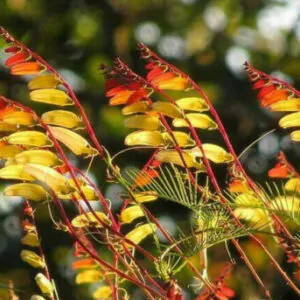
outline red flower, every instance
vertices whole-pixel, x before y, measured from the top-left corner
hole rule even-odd
[[[274,168],[270,169],[268,173],[268,176],[271,178],[287,178],[289,175],[289,171],[287,166],[285,165],[280,164],[282,163],[277,163]]]

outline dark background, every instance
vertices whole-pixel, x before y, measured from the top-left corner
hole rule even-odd
[[[297,87],[300,81],[300,22],[300,1],[296,0],[164,0],[85,0],[0,0],[0,15],[1,25],[58,69],[71,84],[87,111],[101,141],[113,155],[124,148],[123,141],[127,131],[123,126],[123,119],[118,108],[108,106],[104,93],[104,79],[98,69],[100,62],[110,65],[114,57],[119,56],[136,71],[144,74],[143,63],[139,60],[135,44],[141,40],[164,58],[189,74],[204,89],[218,110],[238,154],[264,133],[272,129],[277,129],[248,150],[242,159],[250,175],[256,180],[263,182],[267,171],[274,164],[274,157],[280,149],[285,151],[293,162],[299,166],[300,148],[289,142],[288,134],[277,128],[278,116],[260,109],[241,65],[246,59],[257,68],[289,81]],[[19,201],[0,200],[0,282],[6,283],[9,278],[13,280],[16,288],[22,289],[21,299],[29,299],[29,295],[37,291],[33,281],[34,272],[19,259],[21,230],[19,222],[22,218],[22,211]],[[71,242],[66,235],[55,230],[49,220],[47,206],[41,204],[37,209],[37,219],[43,238],[42,242],[47,255],[52,275],[55,279],[61,299],[89,299],[86,291],[94,289],[87,287],[72,287],[73,272],[70,267],[71,259]],[[252,244],[244,243],[259,272],[267,282],[276,299],[288,299],[288,290],[284,283],[270,268],[263,255]],[[5,68],[0,66],[0,93],[23,103],[29,104],[26,87],[26,78],[11,77]],[[231,283],[241,299],[257,299],[261,297],[244,268],[239,267]],[[106,195],[117,208],[120,203],[120,190],[118,186],[104,184],[104,165],[94,164],[91,175],[105,191]],[[150,153],[143,151],[138,153],[132,152],[121,157],[118,163],[123,167],[142,164]],[[174,221],[162,213],[163,220],[174,228]],[[219,254],[212,250],[211,260],[218,262]],[[172,207],[174,215],[180,214],[180,207]],[[5,297],[6,289],[0,287],[0,297]],[[43,110],[40,106],[30,103],[39,113]],[[4,61],[5,54],[0,52],[0,59]]]

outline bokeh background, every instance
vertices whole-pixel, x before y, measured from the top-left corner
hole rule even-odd
[[[127,131],[123,126],[123,119],[118,108],[108,106],[104,93],[104,79],[98,69],[99,63],[111,64],[114,57],[119,56],[136,71],[144,74],[143,63],[139,60],[135,44],[142,41],[164,58],[189,74],[207,93],[219,112],[238,153],[242,152],[247,146],[265,133],[277,127],[278,116],[271,115],[265,110],[260,109],[243,70],[243,62],[248,61],[258,68],[288,81],[298,87],[300,82],[300,0],[108,0],[0,0],[0,24],[38,53],[61,72],[72,86],[85,107],[101,141],[113,155],[124,148],[123,141]],[[20,201],[10,201],[0,197],[0,299],[5,299],[6,288],[1,285],[11,278],[20,291],[21,299],[27,299],[36,289],[33,280],[33,271],[19,260],[22,212]],[[66,235],[55,230],[49,221],[47,205],[40,205],[37,209],[37,219],[43,238],[42,242],[47,255],[52,275],[55,279],[61,299],[89,299],[86,291],[94,287],[72,287],[74,274],[71,268],[71,242]],[[262,183],[268,169],[273,165],[275,156],[279,149],[284,150],[295,164],[299,167],[300,149],[291,143],[286,132],[276,130],[252,146],[241,158],[251,176]],[[244,242],[258,270],[278,299],[293,299],[287,287],[272,270],[265,259],[255,246]],[[26,85],[27,78],[12,78],[0,63],[0,94],[28,104]],[[261,299],[248,273],[238,266],[237,275],[231,283],[240,299]],[[115,208],[119,207],[121,190],[118,186],[104,184],[104,166],[98,164],[90,174],[103,189]],[[118,162],[122,167],[142,165],[149,152],[142,152],[122,156]],[[177,230],[170,216],[162,214],[159,219],[166,224],[170,230]],[[220,255],[216,250],[211,258],[218,263]],[[180,214],[179,207],[174,207],[172,212]],[[1,51],[0,58],[3,62],[6,56]],[[41,112],[40,106],[31,105]]]

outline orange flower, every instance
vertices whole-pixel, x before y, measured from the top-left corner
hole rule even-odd
[[[39,63],[37,62],[24,62],[15,65],[11,67],[10,73],[13,75],[34,75],[38,73],[39,73],[45,69],[46,68]]]
[[[275,167],[269,170],[268,175],[271,178],[287,178],[289,175],[289,171],[287,166],[280,163],[279,163],[275,165]]]
[[[18,64],[24,62],[28,59],[28,55],[27,54],[23,52],[18,52],[20,53],[17,53],[13,55],[6,60],[4,64],[6,67],[10,67],[16,64]]]
[[[248,186],[247,182],[246,182],[242,180],[236,179],[229,183],[229,185],[228,190],[232,193],[240,193],[247,192],[249,190],[249,186]]]
[[[93,259],[91,258],[88,258],[84,259],[78,260],[72,263],[72,269],[76,269],[89,268],[94,267],[96,265]]]
[[[264,107],[268,106],[277,102],[281,100],[286,100],[289,95],[289,91],[285,89],[278,89],[280,90],[275,90],[270,93],[269,93],[262,99],[261,104]]]

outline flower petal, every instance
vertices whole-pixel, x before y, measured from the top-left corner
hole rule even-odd
[[[296,178],[292,178],[290,179],[286,182],[284,188],[285,186],[285,190],[292,192],[300,192],[300,179]]]
[[[79,284],[92,283],[100,281],[104,276],[102,272],[98,270],[86,270],[77,274],[75,280],[76,284]]]
[[[37,268],[44,268],[45,266],[45,264],[43,260],[39,255],[34,252],[30,250],[22,250],[20,255],[22,260],[31,265],[32,267]]]
[[[214,130],[218,128],[217,124],[207,115],[199,113],[189,113],[191,114],[186,114],[187,119],[190,121],[192,126],[196,128],[211,130]],[[189,127],[187,122],[183,119],[174,119],[172,124],[173,124],[174,127]]]
[[[125,115],[129,115],[137,113],[143,113],[149,110],[150,106],[149,105],[146,101],[139,101],[141,102],[137,102],[130,105],[126,105],[122,110],[122,114]]]
[[[37,76],[30,80],[28,84],[28,88],[29,90],[44,89],[54,89],[58,86],[59,82],[59,80],[52,74],[47,74],[45,75],[41,75]]]
[[[176,142],[180,147],[185,147],[194,146],[195,144],[195,142],[187,133],[179,131],[174,131],[172,132]],[[167,146],[173,146],[175,145],[173,139],[173,137],[168,133],[166,132],[161,134],[164,140],[164,144]]]
[[[36,123],[34,115],[32,113],[24,111],[13,111],[3,115],[2,118],[1,118],[4,123],[15,125],[32,126]]]
[[[300,126],[300,112],[296,112],[287,115],[281,118],[279,122],[279,126],[283,128],[287,128]]]
[[[20,63],[11,67],[10,72],[11,74],[16,75],[34,75],[39,73],[44,70],[46,68],[39,63],[37,62],[23,62],[25,63]]]
[[[176,101],[176,104],[183,110],[187,110],[192,111],[201,112],[209,110],[209,108],[204,99],[197,97],[190,97],[186,98],[183,98]]]
[[[21,243],[24,245],[26,245],[32,247],[38,247],[40,244],[40,242],[36,233],[34,232],[29,232],[27,233],[26,233],[24,237],[21,239]]]
[[[287,112],[291,111],[299,111],[300,109],[300,98],[295,98],[291,99],[279,101],[271,105],[270,108],[271,111],[279,111],[277,112],[283,111]]]
[[[182,113],[180,109],[175,105],[173,103],[167,102],[161,102],[159,101],[152,104],[152,110],[163,115],[165,115],[172,118],[182,118]]]
[[[56,105],[60,106],[73,105],[73,101],[66,92],[56,89],[40,89],[38,90],[34,90],[29,93],[30,99],[34,101],[39,102]]]
[[[111,299],[112,294],[112,290],[111,287],[107,286],[102,286],[98,288],[97,288],[93,293],[92,295],[94,299]]]
[[[41,186],[37,184],[29,183],[21,183],[17,184],[14,184],[9,186],[4,189],[3,194],[6,196],[15,196],[22,197],[28,200],[37,201],[41,201],[45,200],[49,198],[49,196],[45,189]]]
[[[17,132],[10,135],[4,138],[2,138],[10,144],[27,146],[46,147],[51,147],[53,144],[51,140],[50,141],[47,135],[41,132],[35,131],[20,131],[22,132]]]
[[[124,123],[125,127],[132,128],[148,130],[158,130],[161,125],[158,117],[145,115],[136,115],[126,118]]]
[[[123,223],[129,224],[131,223],[136,219],[144,216],[144,212],[143,211],[140,207],[139,205],[134,205],[128,207],[122,211],[120,216],[122,224]]]
[[[130,146],[134,146],[141,145],[157,147],[158,146],[163,145],[163,139],[162,134],[158,131],[135,131],[126,136],[125,141],[125,145]]]
[[[128,233],[125,237],[128,241],[129,240],[135,244],[138,244],[149,235],[154,234],[157,228],[155,224],[153,223],[148,223],[150,224],[145,224],[137,227]],[[133,247],[133,246],[127,243],[126,242],[126,246],[129,247]]]
[[[53,110],[47,112],[43,114],[41,118],[43,122],[47,124],[59,126],[71,129],[78,128],[82,126],[82,122],[81,118],[74,113],[69,111],[63,110]]]
[[[39,273],[35,276],[35,280],[36,282],[43,294],[46,294],[52,296],[53,294],[54,289],[53,285],[45,275],[41,273]]]
[[[10,166],[6,166],[0,169],[0,178],[4,179],[21,180],[28,181],[32,181],[36,179],[28,173],[25,169],[25,166],[23,165],[8,165]]]
[[[71,223],[75,228],[79,228],[90,227],[90,226],[99,228],[103,227],[101,223],[96,219],[92,212],[87,212],[89,213],[79,215],[74,218],[73,219]],[[103,223],[110,224],[110,222],[106,215],[102,212],[95,212],[95,213],[97,216]]]

